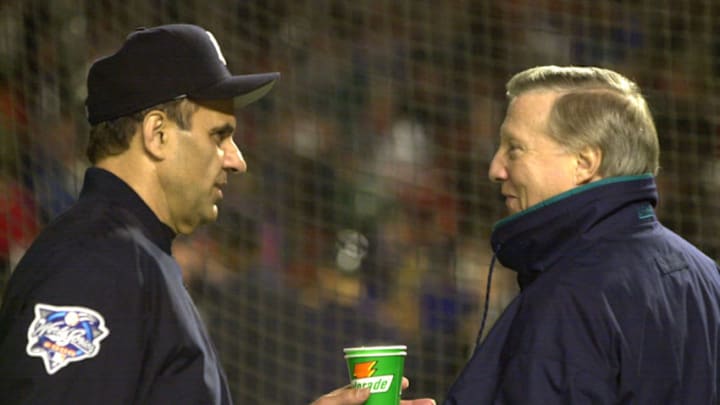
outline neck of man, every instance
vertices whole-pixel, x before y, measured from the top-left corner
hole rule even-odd
[[[166,196],[160,183],[155,164],[149,160],[147,156],[129,150],[121,154],[105,158],[95,164],[96,167],[109,171],[118,177],[131,187],[156,215],[160,221],[167,225],[177,233],[177,229],[175,228],[170,220],[168,205]]]

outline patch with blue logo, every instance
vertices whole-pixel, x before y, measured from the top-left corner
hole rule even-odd
[[[109,335],[109,331],[105,325],[105,320],[98,312],[84,307],[72,306],[55,306],[39,303],[34,308],[35,317],[28,329],[28,344],[26,350],[28,355],[42,358],[47,372],[51,375],[72,362],[78,362],[95,356],[99,353],[101,341]]]

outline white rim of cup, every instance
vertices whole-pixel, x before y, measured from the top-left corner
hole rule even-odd
[[[351,352],[364,351],[383,351],[392,350],[407,351],[407,345],[395,345],[393,346],[367,346],[351,347],[343,349],[345,353]]]
[[[344,357],[347,359],[351,358],[372,357],[372,358],[377,357],[401,356],[406,356],[408,352],[401,351],[396,352],[374,352],[352,353],[346,354]]]

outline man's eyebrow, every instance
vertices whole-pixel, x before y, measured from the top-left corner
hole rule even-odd
[[[512,140],[516,138],[514,133],[506,127],[502,126],[499,131],[499,137],[498,137],[500,141],[508,141]]]
[[[229,124],[226,124],[221,126],[212,128],[210,130],[210,135],[219,135],[224,137],[231,136],[234,132],[235,131],[235,127]]]

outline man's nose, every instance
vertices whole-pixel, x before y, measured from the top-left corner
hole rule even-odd
[[[231,140],[225,148],[223,167],[228,170],[235,172],[243,173],[247,171],[247,165],[243,157],[241,152],[235,143]]]
[[[501,182],[507,180],[507,172],[505,163],[503,159],[498,152],[496,152],[490,164],[488,175],[489,179],[493,182]]]

